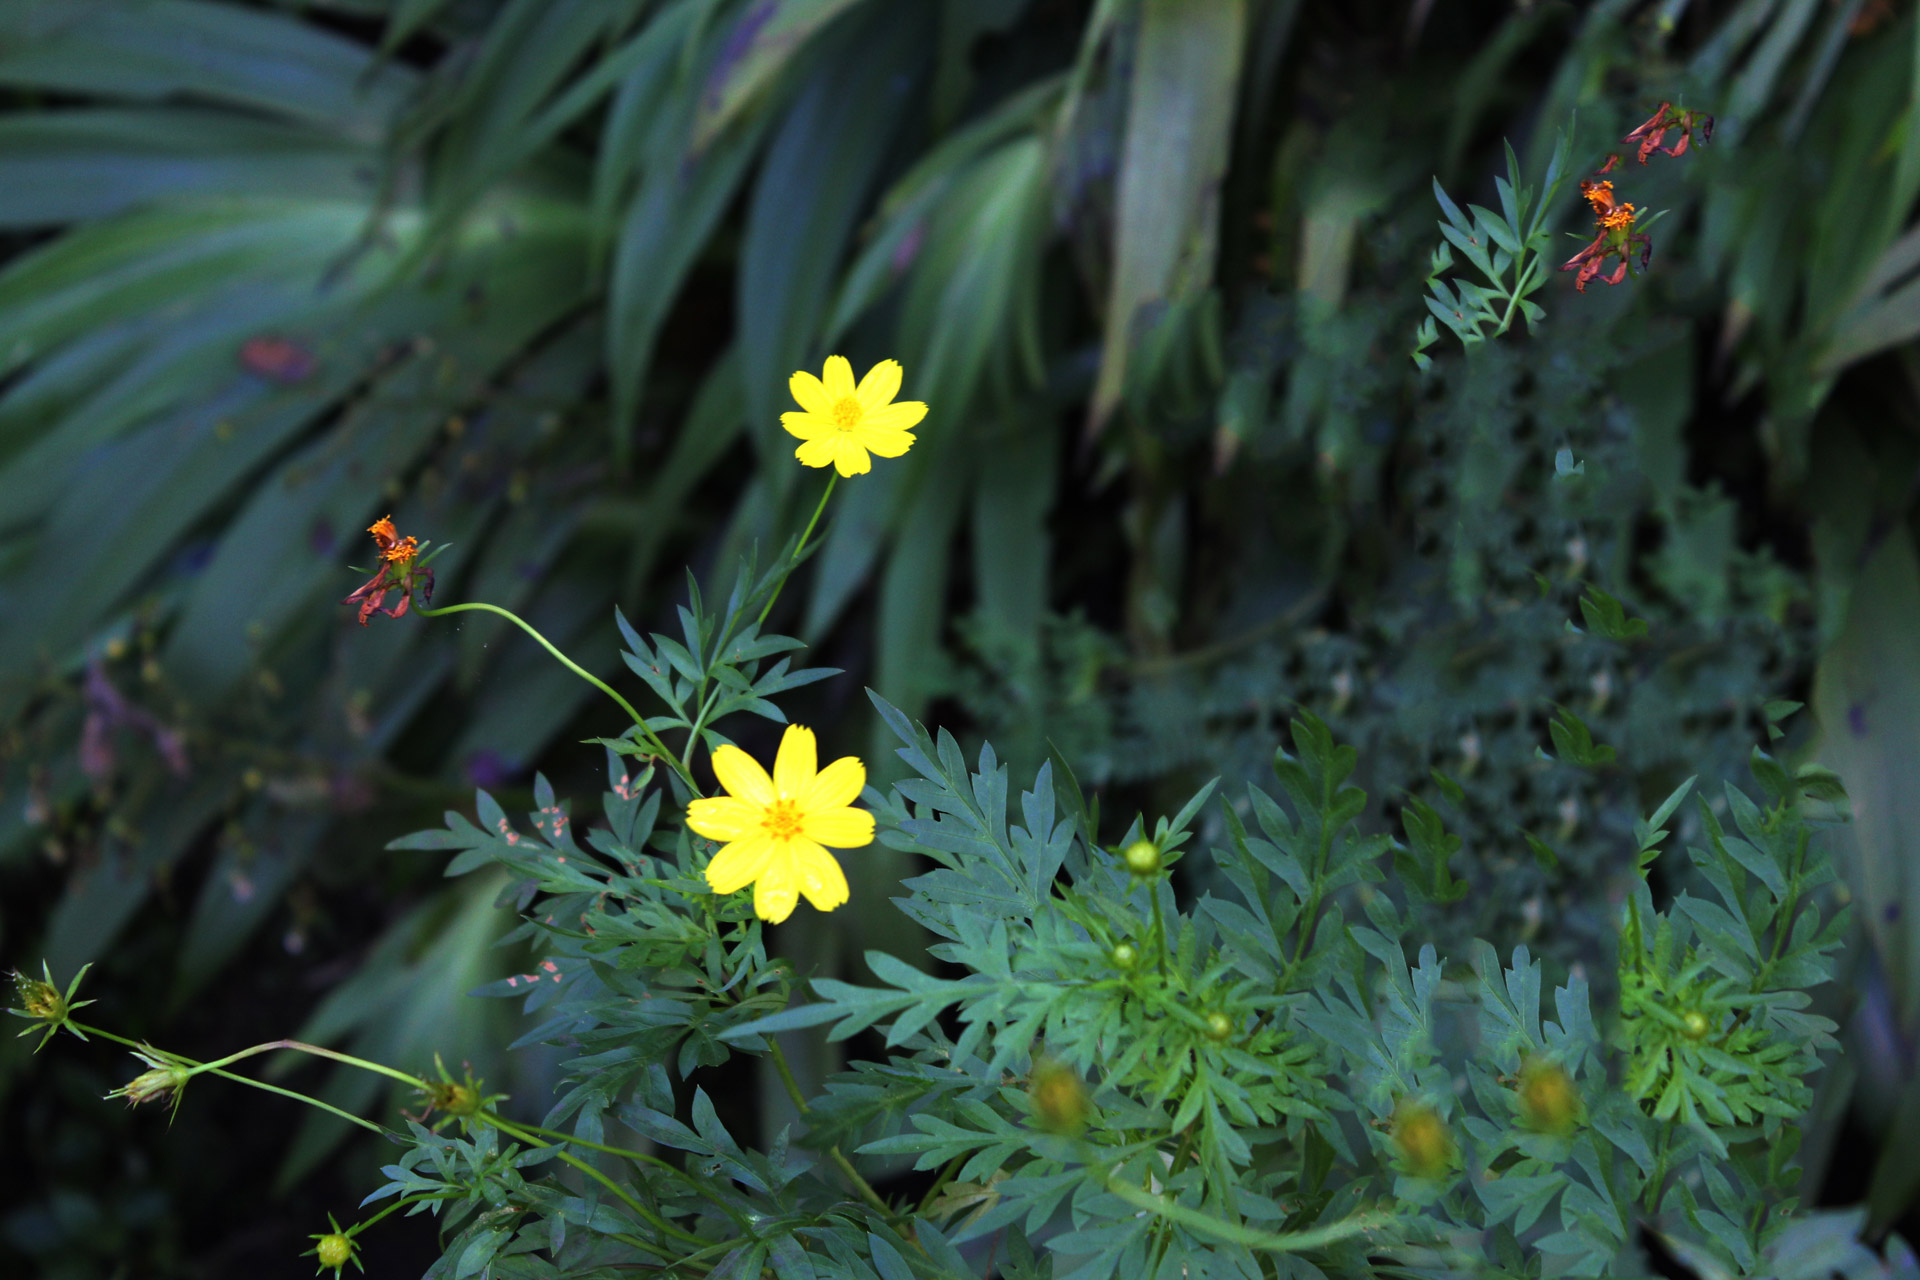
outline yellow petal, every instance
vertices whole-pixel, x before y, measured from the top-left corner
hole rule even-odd
[[[866,774],[862,762],[857,758],[849,756],[834,761],[818,773],[802,799],[801,804],[803,812],[809,813],[845,807],[859,796],[865,784]]]
[[[872,453],[885,458],[899,457],[909,450],[916,439],[909,431],[883,430],[862,426],[853,433],[860,445]]]
[[[848,477],[868,473],[871,469],[871,463],[867,452],[850,433],[842,432],[834,443],[834,464],[841,477]]]
[[[777,755],[773,775],[775,790],[782,799],[797,799],[804,794],[817,773],[817,749],[815,734],[808,728],[790,724],[785,730]]]
[[[789,411],[781,415],[782,426],[791,435],[802,440],[812,440],[829,433],[835,429],[831,421],[811,413]]]
[[[775,847],[773,838],[762,832],[742,840],[728,844],[714,857],[705,870],[705,878],[711,890],[718,894],[730,894],[761,878],[765,872]]]
[[[908,430],[917,425],[927,415],[928,409],[926,403],[902,401],[869,411],[863,417],[861,426],[883,430]]]
[[[830,911],[849,900],[849,888],[843,870],[832,854],[818,845],[807,841],[795,841],[793,846],[796,857],[795,873],[799,888],[815,908],[822,911]]]
[[[710,839],[725,841],[738,840],[748,833],[760,829],[764,816],[764,810],[743,800],[728,796],[694,799],[688,807],[687,826],[698,834]]]
[[[801,832],[810,840],[838,848],[857,848],[873,843],[875,825],[873,816],[866,811],[849,808],[837,808],[807,813]]]
[[[713,754],[712,763],[716,776],[724,789],[732,796],[761,807],[769,806],[777,798],[772,782],[763,768],[742,750],[730,744],[720,746]]]
[[[760,918],[771,923],[783,922],[791,913],[797,900],[797,886],[793,859],[789,850],[783,850],[770,860],[768,865],[755,884],[754,910]]]
[[[837,439],[839,432],[832,436],[824,436],[804,442],[795,451],[795,457],[805,465],[812,467],[822,468],[833,464],[837,454]]]
[[[864,409],[871,413],[889,404],[900,390],[903,374],[902,366],[895,360],[885,360],[875,365],[861,381],[857,389],[857,396]]]
[[[842,399],[857,394],[850,363],[843,356],[830,356],[825,363],[823,383],[828,400],[827,413],[831,413],[832,406]]]
[[[819,379],[806,371],[797,371],[790,377],[789,388],[794,399],[807,413],[831,417],[833,400]]]

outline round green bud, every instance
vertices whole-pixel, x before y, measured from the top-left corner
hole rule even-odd
[[[1455,1148],[1446,1123],[1433,1109],[1424,1105],[1403,1101],[1396,1110],[1391,1129],[1391,1138],[1407,1170],[1419,1177],[1437,1178],[1445,1174],[1454,1164]]]
[[[1705,1014],[1697,1010],[1690,1010],[1683,1015],[1684,1034],[1691,1040],[1700,1040],[1705,1039],[1712,1029],[1711,1022]]]
[[[1518,1098],[1521,1115],[1529,1127],[1541,1132],[1565,1134],[1573,1129],[1579,1117],[1581,1102],[1577,1089],[1568,1073],[1559,1064],[1543,1059],[1531,1058],[1521,1068],[1518,1090]]]
[[[1130,971],[1136,967],[1139,959],[1138,951],[1132,944],[1122,943],[1113,948],[1109,957],[1114,967],[1124,971]]]
[[[1159,872],[1162,867],[1161,849],[1150,840],[1140,839],[1125,847],[1122,856],[1130,873],[1138,877],[1149,877]]]
[[[337,1272],[346,1265],[351,1258],[353,1249],[353,1241],[343,1233],[334,1233],[320,1237],[316,1253],[318,1261],[322,1269],[331,1268]]]
[[[1055,1061],[1043,1061],[1035,1065],[1030,1082],[1029,1093],[1035,1114],[1045,1128],[1055,1133],[1078,1134],[1084,1128],[1090,1109],[1087,1091],[1078,1074],[1070,1067]]]
[[[1236,1028],[1234,1019],[1225,1013],[1216,1011],[1205,1016],[1206,1032],[1209,1039],[1217,1043],[1226,1041],[1233,1035]]]

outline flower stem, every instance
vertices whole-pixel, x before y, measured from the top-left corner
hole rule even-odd
[[[686,1243],[705,1245],[704,1238],[676,1226],[638,1200],[616,1182],[591,1164],[560,1148],[557,1152],[557,1158],[599,1182],[658,1231]],[[491,1113],[482,1113],[476,1117],[502,1133],[533,1146],[547,1148],[556,1146]]]
[[[828,483],[794,550],[756,620],[756,625],[763,624],[784,587],[790,574],[806,553],[809,540],[837,484],[838,473],[829,473]]]
[[[828,1147],[829,1158],[867,1204],[892,1221],[897,1221],[900,1217],[859,1172],[836,1143]],[[811,1115],[811,1108],[800,1089],[778,1041],[770,1036],[765,1038],[770,1050],[770,1056],[786,1090],[802,1117]]]
[[[189,1067],[191,1074],[206,1073],[307,1104],[375,1133],[385,1135],[391,1132],[383,1126],[321,1100],[302,1093],[221,1069],[219,1063],[201,1064],[177,1054],[168,1054],[171,1058]],[[82,1030],[134,1049],[149,1049],[153,1047],[91,1026],[83,1026]],[[322,1054],[367,1066],[375,1065],[322,1050]],[[289,1046],[284,1044],[277,1046],[263,1046],[268,1048]],[[234,1060],[229,1058],[220,1061],[225,1062]],[[247,1056],[243,1053],[234,1057]]]
[[[415,610],[423,616],[437,617],[468,611],[483,611],[503,617],[521,628],[566,668],[613,699],[632,719],[654,751],[676,771],[697,797],[700,793],[691,772],[665,745],[648,725],[645,718],[614,688],[577,664],[530,624],[509,610],[486,602],[469,602],[437,608],[422,608]]]
[[[252,1046],[216,1060],[192,1067],[193,1073],[215,1070],[236,1061],[263,1053],[281,1050],[295,1051],[329,1059],[386,1076],[424,1091],[428,1087],[427,1082],[403,1071],[375,1062],[310,1044],[289,1039],[283,1039]]]

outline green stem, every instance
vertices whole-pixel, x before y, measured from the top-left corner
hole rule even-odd
[[[189,1067],[192,1075],[203,1072],[310,1105],[377,1134],[387,1135],[390,1131],[377,1123],[305,1094],[220,1069],[217,1064],[201,1064],[177,1054],[168,1054],[171,1058]],[[80,1030],[143,1052],[154,1047],[98,1028],[76,1023]]]
[[[703,1238],[676,1226],[638,1200],[611,1178],[589,1163],[560,1148],[556,1152],[557,1158],[599,1182],[658,1231],[686,1243],[704,1246],[707,1242]],[[550,1149],[556,1146],[491,1113],[482,1113],[476,1116],[502,1133],[533,1146]],[[659,1246],[653,1246],[657,1252],[666,1252]]]
[[[1166,938],[1162,909],[1158,893],[1158,881],[1149,883],[1147,887],[1150,899],[1153,929],[1157,942],[1161,968],[1164,970],[1169,964],[1170,956]]]
[[[471,602],[436,608],[420,608],[415,611],[423,616],[439,617],[467,611],[481,611],[495,614],[512,622],[528,634],[566,668],[613,699],[633,720],[649,744],[681,777],[696,796],[701,794],[691,772],[665,745],[647,723],[645,718],[614,688],[577,664],[531,625],[509,610],[486,602]]]
[[[786,566],[756,621],[756,625],[763,625],[784,587],[789,576],[806,552],[809,539],[837,484],[837,471],[829,474],[828,483]]]
[[[723,1197],[716,1194],[705,1180],[689,1173],[658,1157],[644,1152],[588,1141],[564,1132],[522,1122],[510,1122],[520,1131],[553,1139],[560,1143],[573,1145],[628,1159],[655,1167],[667,1174],[687,1181],[743,1227],[750,1225],[743,1216]],[[483,1112],[480,1118],[497,1127],[501,1120],[494,1112]]]
[[[400,1209],[423,1203],[453,1198],[455,1193],[425,1193],[399,1199],[385,1207],[375,1214],[354,1224],[346,1230],[345,1234],[351,1237],[355,1236]]]
[[[386,1065],[299,1041],[284,1039],[256,1045],[210,1062],[194,1066],[192,1073],[216,1070],[236,1061],[263,1053],[284,1050],[299,1052],[333,1060],[391,1078],[424,1091],[428,1086],[424,1080]]]
[[[859,1172],[836,1143],[828,1147],[829,1158],[866,1203],[891,1221],[898,1221],[900,1217]],[[798,1085],[782,1049],[777,1040],[770,1036],[766,1038],[771,1058],[786,1090],[802,1117],[810,1116],[811,1109]]]

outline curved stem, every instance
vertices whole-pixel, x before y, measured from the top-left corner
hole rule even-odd
[[[249,1047],[220,1059],[194,1066],[191,1073],[216,1070],[233,1062],[263,1053],[282,1050],[288,1050],[326,1058],[388,1077],[422,1090],[429,1088],[427,1082],[403,1071],[375,1062],[288,1038]]]
[[[638,1200],[616,1182],[591,1164],[574,1156],[563,1148],[557,1148],[556,1157],[600,1183],[658,1231],[686,1243],[704,1246],[708,1242],[703,1238],[676,1226]],[[507,1135],[533,1146],[552,1149],[556,1146],[491,1113],[482,1112],[475,1117]]]
[[[866,1203],[891,1221],[898,1221],[901,1216],[886,1202],[860,1173],[836,1143],[828,1147],[828,1156]],[[811,1108],[800,1089],[778,1041],[770,1036],[765,1038],[770,1050],[770,1056],[786,1090],[802,1117],[811,1115]]]
[[[837,484],[837,471],[829,474],[828,483],[791,556],[772,592],[760,612],[756,625],[763,624],[784,587],[789,576],[806,552],[809,540]]]
[[[614,688],[576,663],[531,625],[509,610],[486,602],[469,602],[437,608],[418,608],[416,612],[427,617],[439,617],[467,611],[488,612],[507,619],[522,629],[571,672],[609,696],[631,717],[651,747],[679,774],[696,796],[700,793],[689,769],[678,760],[648,725],[645,718]]]
[[[749,1224],[731,1204],[713,1192],[705,1180],[649,1153],[589,1141],[567,1133],[523,1122],[507,1122],[525,1134],[536,1134],[556,1140],[556,1144],[569,1144],[620,1157],[655,1167],[667,1174],[683,1179],[695,1187],[743,1227]],[[484,1112],[482,1118],[498,1127],[500,1119],[495,1112]]]
[[[392,1132],[380,1124],[308,1095],[221,1069],[219,1063],[201,1064],[177,1054],[167,1055],[190,1068],[190,1074],[208,1073],[228,1080],[282,1096],[312,1106],[377,1134],[386,1135]],[[154,1047],[89,1025],[77,1024],[82,1030],[136,1050],[150,1050]],[[322,1051],[326,1056],[344,1057],[327,1051]],[[230,1058],[219,1061],[224,1062],[234,1060]]]

